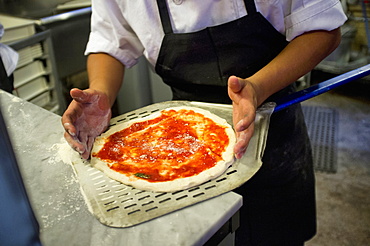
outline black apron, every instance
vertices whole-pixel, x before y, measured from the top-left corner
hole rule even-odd
[[[8,76],[4,65],[2,59],[0,55],[0,89],[1,89],[7,92],[12,93],[12,92],[14,89],[14,78],[12,73],[10,76]]]
[[[300,105],[295,105],[272,115],[269,130],[266,148],[262,159],[263,165],[254,177],[235,191],[243,196],[243,206],[240,211],[241,225],[236,234],[237,245],[288,245],[299,244],[313,236],[316,230],[314,180],[311,150],[302,112]],[[189,100],[219,103],[231,103],[227,90],[227,83],[229,76],[234,75],[239,77],[246,78],[252,75],[264,66],[283,50],[288,43],[284,37],[257,11],[253,0],[244,0],[247,11],[247,15],[239,19],[220,25],[206,28],[197,32],[187,33],[173,33],[168,11],[166,0],[157,0],[163,28],[165,34],[156,65],[155,70],[172,89],[174,100]],[[294,92],[294,86],[292,85],[271,96],[267,101],[274,101],[278,98],[286,96]]]

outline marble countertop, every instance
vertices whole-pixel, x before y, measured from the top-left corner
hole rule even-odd
[[[0,104],[18,161],[25,185],[36,216],[41,228],[40,235],[43,245],[129,245],[203,245],[226,222],[233,216],[242,205],[242,197],[234,192],[229,192],[222,195],[168,214],[138,225],[126,228],[114,228],[103,225],[90,213],[80,190],[80,186],[71,166],[63,160],[59,153],[60,146],[66,146],[63,136],[63,130],[59,116],[0,90]]]

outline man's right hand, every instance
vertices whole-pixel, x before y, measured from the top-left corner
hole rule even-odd
[[[62,123],[65,130],[64,137],[72,148],[81,154],[82,158],[86,159],[90,158],[90,154],[95,138],[105,131],[109,125],[109,122],[111,118],[111,112],[109,100],[106,94],[92,89],[81,90],[77,89],[72,89],[70,94],[73,100],[65,112],[62,117]]]

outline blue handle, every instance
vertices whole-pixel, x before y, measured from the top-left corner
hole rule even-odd
[[[292,105],[306,100],[324,93],[335,88],[352,81],[366,76],[370,74],[370,63],[364,66],[343,74],[318,84],[294,93],[277,101],[276,102],[277,106],[275,107],[274,112],[277,112],[288,107]]]

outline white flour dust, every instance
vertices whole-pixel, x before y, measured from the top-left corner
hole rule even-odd
[[[78,161],[82,161],[80,155],[72,149],[63,137],[62,137],[59,143],[53,145],[47,150],[53,153],[47,163],[50,165],[55,165],[61,162],[70,165],[73,171],[73,174],[69,173],[61,174],[60,178],[64,180],[54,193],[47,198],[41,205],[46,212],[40,215],[43,224],[41,231],[43,231],[55,226],[60,223],[70,223],[69,220],[78,213],[85,204],[88,208],[90,206],[86,202],[85,196],[80,187],[77,190],[74,185],[79,182],[77,173],[73,165]],[[80,191],[81,192],[86,203],[81,203]]]
[[[63,163],[72,165],[72,163],[77,161],[81,161],[81,158],[79,154],[71,148],[64,138],[62,138],[60,142],[55,144],[50,147],[49,151],[57,152],[57,155],[49,159],[49,164],[53,164],[53,163],[62,161]]]
[[[66,177],[66,187],[74,183],[80,183],[78,178],[80,178],[76,169],[74,166],[74,163],[79,163],[84,162],[81,157],[79,153],[72,149],[63,136],[60,142],[53,145],[49,150],[57,153],[56,155],[48,160],[49,164],[53,164],[56,162],[62,162],[71,166],[74,173],[70,178]],[[81,186],[80,187],[77,192],[81,193],[83,197],[84,203],[87,207],[89,212],[93,214],[93,210],[89,201],[89,200]],[[58,219],[62,219],[68,217],[74,213],[67,213],[67,215],[63,217],[59,217]],[[74,200],[77,194],[73,194],[69,200]],[[70,208],[73,210],[79,210],[81,207]]]
[[[13,97],[12,100],[12,102],[22,102],[23,100],[21,98],[17,97]]]

